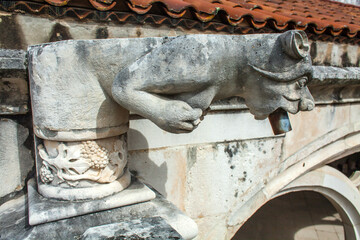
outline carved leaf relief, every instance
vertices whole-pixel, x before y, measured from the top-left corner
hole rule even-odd
[[[38,146],[39,155],[43,161],[40,170],[40,178],[43,183],[52,184],[59,184],[64,182],[71,186],[75,186],[82,180],[88,180],[100,183],[108,183],[116,180],[123,172],[126,165],[126,150],[124,147],[124,142],[121,140],[115,141],[113,149],[109,150],[104,146],[95,141],[72,142],[66,143],[49,141],[45,140],[44,143]],[[105,140],[98,140],[103,142]],[[104,144],[106,145],[106,140]]]

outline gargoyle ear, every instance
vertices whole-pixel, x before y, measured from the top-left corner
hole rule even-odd
[[[310,47],[307,36],[306,36],[305,32],[301,31],[288,31],[284,33],[280,36],[280,37],[283,49],[287,54],[293,58],[298,59],[299,59],[303,58],[307,56],[310,50]]]

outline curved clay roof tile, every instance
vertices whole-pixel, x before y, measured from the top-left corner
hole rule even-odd
[[[130,10],[138,14],[145,14],[149,12],[154,4],[161,3],[165,14],[175,19],[183,19],[185,23],[191,16],[195,16],[200,22],[211,22],[219,12],[228,20],[224,23],[234,26],[238,26],[246,19],[254,28],[259,29],[263,28],[267,25],[278,30],[284,30],[287,28],[306,29],[310,27],[311,31],[317,34],[322,34],[325,32],[334,36],[346,36],[350,38],[360,37],[360,7],[328,0],[223,0],[70,0],[42,0],[56,6],[78,6],[90,3],[96,10],[105,11],[112,9],[118,9],[121,4],[127,3]],[[41,0],[33,0],[38,2]]]

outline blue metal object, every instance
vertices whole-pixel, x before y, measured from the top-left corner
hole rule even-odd
[[[280,108],[278,109],[269,115],[270,124],[271,124],[274,134],[277,135],[285,133],[291,131],[292,129],[289,117],[288,118],[288,113],[284,110]]]

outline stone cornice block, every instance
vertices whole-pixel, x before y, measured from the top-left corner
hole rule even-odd
[[[40,195],[37,191],[34,179],[33,179],[28,182],[29,220],[29,225],[37,225],[43,223],[55,221],[60,219],[64,219],[89,213],[100,211],[147,201],[155,198],[155,193],[142,183],[138,181],[134,181],[128,188],[120,192],[101,199],[93,199],[82,201],[68,201],[46,198]]]
[[[4,49],[0,49],[0,71],[7,70],[26,70],[26,52],[22,50]]]

